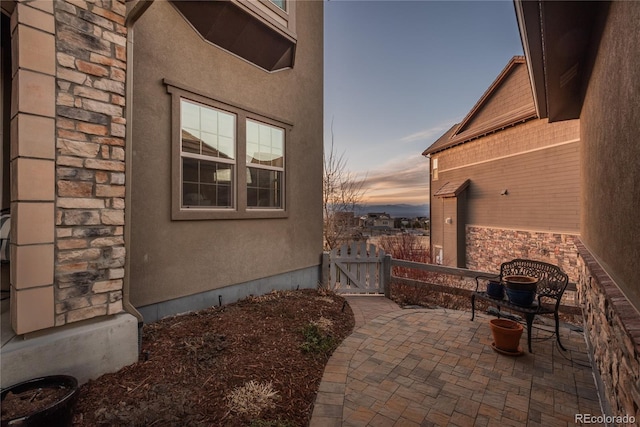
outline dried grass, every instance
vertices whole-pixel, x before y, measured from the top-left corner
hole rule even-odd
[[[252,380],[239,387],[234,388],[226,397],[230,410],[235,413],[252,417],[257,417],[264,409],[275,408],[275,402],[280,398],[277,391],[273,387],[271,382],[261,383]]]

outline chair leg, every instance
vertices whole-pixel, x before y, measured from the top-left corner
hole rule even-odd
[[[475,296],[473,293],[471,296],[472,312],[472,316],[471,321],[473,321],[475,316]]]
[[[527,314],[526,317],[527,329],[527,333],[528,349],[529,353],[532,353],[532,343],[531,345],[532,339],[532,326],[535,316],[535,314]]]
[[[566,349],[562,344],[560,339],[559,326],[559,315],[557,309],[554,313],[555,321],[555,331],[557,339],[557,342],[560,347],[563,351],[566,351]]]

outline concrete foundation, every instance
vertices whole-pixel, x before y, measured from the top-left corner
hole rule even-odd
[[[282,274],[230,286],[158,303],[135,308],[143,315],[145,323],[154,322],[168,316],[199,310],[214,306],[230,304],[250,295],[262,295],[275,290],[289,290],[309,288],[316,289],[320,280],[320,265],[293,271]]]
[[[138,323],[135,317],[127,313],[97,318],[31,334],[16,336],[11,329],[7,309],[2,316],[2,347],[0,351],[1,362],[1,387],[4,388],[25,380],[47,375],[65,374],[74,376],[82,384],[103,374],[117,371],[121,368],[138,361]]]

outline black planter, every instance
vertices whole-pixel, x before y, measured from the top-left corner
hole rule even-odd
[[[72,425],[73,408],[77,399],[79,390],[77,381],[75,377],[64,375],[58,375],[54,376],[49,376],[33,379],[17,384],[2,390],[1,395],[2,402],[9,392],[16,394],[40,388],[63,388],[69,391],[62,397],[49,405],[31,413],[11,419],[2,419],[1,423],[1,427],[18,426],[41,427],[66,427]]]
[[[502,300],[504,297],[504,286],[502,283],[494,281],[490,281],[487,285],[487,295],[492,298]]]
[[[511,303],[520,306],[527,307],[531,305],[535,299],[536,291],[534,290],[526,290],[512,289],[507,286],[506,291],[508,299]]]

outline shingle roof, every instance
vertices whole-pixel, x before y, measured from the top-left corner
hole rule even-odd
[[[468,179],[461,183],[458,181],[451,181],[446,183],[435,192],[433,196],[440,197],[457,197],[461,193],[468,187],[470,183],[470,179]]]

